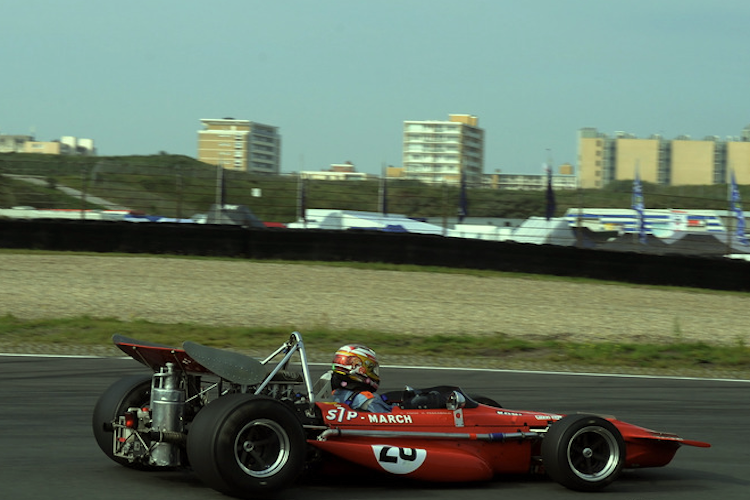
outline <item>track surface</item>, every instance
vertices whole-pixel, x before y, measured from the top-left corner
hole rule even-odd
[[[613,414],[625,421],[713,443],[710,449],[683,447],[667,468],[627,472],[603,494],[609,499],[746,499],[750,486],[750,430],[747,421],[750,410],[750,382],[600,377],[573,375],[418,369],[407,370],[387,367],[383,369],[384,390],[402,387],[406,383],[416,387],[447,383],[459,385],[471,392],[493,397],[506,407],[565,413],[580,411]],[[47,498],[86,500],[131,500],[135,498],[227,499],[202,485],[189,472],[149,473],[130,471],[111,462],[98,450],[91,433],[91,411],[98,397],[113,381],[127,374],[145,372],[143,367],[131,359],[84,359],[1,356],[0,361],[0,401],[0,490],[3,498],[18,500]],[[475,485],[440,485],[355,477],[335,485],[320,483],[301,485],[285,492],[281,498],[330,499],[455,499],[457,495],[471,495],[472,500],[522,497],[526,500],[581,497],[542,477],[501,477],[490,483]]]

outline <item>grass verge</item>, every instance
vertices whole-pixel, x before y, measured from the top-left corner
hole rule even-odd
[[[727,346],[677,340],[668,344],[620,343],[579,343],[556,340],[528,340],[501,334],[486,336],[467,336],[445,335],[418,336],[358,330],[335,330],[318,328],[302,332],[311,360],[327,361],[333,351],[343,343],[362,342],[375,348],[384,364],[394,364],[497,368],[519,368],[564,371],[580,371],[694,376],[750,378],[750,348],[741,342]],[[268,354],[286,339],[291,330],[285,328],[239,327],[222,327],[191,324],[162,324],[144,320],[124,321],[112,318],[79,317],[51,319],[22,319],[7,315],[0,318],[0,350],[19,352],[81,353],[90,351],[99,354],[119,355],[119,351],[111,345],[111,336],[116,333],[148,341],[177,346],[187,339],[211,346],[232,349],[260,356]]]

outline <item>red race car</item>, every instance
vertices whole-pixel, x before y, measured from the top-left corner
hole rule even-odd
[[[331,400],[330,382],[325,375],[313,384],[301,335],[297,331],[263,362],[236,352],[185,342],[180,349],[114,335],[113,341],[120,349],[155,372],[120,379],[101,395],[93,413],[93,431],[103,453],[128,468],[147,469],[191,467],[199,479],[224,494],[241,497],[270,494],[291,485],[305,471],[325,472],[328,464],[345,462],[354,466],[425,481],[485,481],[498,474],[545,473],[566,488],[581,491],[597,491],[614,481],[624,468],[660,467],[669,463],[680,446],[710,447],[708,443],[682,439],[677,435],[649,430],[610,417],[578,414],[566,415],[507,409],[486,398],[469,395],[457,387],[443,386],[384,394],[394,406],[390,413],[361,412]]]

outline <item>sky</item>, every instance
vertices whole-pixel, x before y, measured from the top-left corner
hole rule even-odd
[[[686,134],[694,138],[738,136],[750,122],[750,2],[746,0],[382,0],[257,1],[133,0],[122,2],[94,0],[28,0],[4,4],[0,21],[0,134],[30,134],[45,142],[69,135],[93,139],[100,155],[151,155],[162,151],[196,157],[200,119],[233,117],[277,126],[282,137],[282,172],[329,169],[331,164],[351,161],[359,172],[379,173],[384,165],[401,166],[404,120],[447,120],[449,114],[474,114],[485,131],[485,173],[541,173],[543,162],[577,164],[577,130],[589,126],[609,135],[621,130],[643,137],[658,133],[669,139]]]

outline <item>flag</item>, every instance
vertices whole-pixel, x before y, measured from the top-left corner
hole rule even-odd
[[[216,205],[217,204],[221,210],[226,202],[226,190],[225,171],[222,165],[220,163],[217,167]]]
[[[636,170],[635,178],[633,183],[632,204],[632,208],[637,212],[639,240],[641,244],[647,244],[647,240],[645,224],[644,208],[644,204],[641,181],[638,170]]]
[[[468,215],[468,202],[466,186],[466,177],[464,167],[461,167],[460,194],[459,204],[458,211],[458,222],[461,223]]]
[[[380,197],[380,210],[384,217],[387,217],[388,213],[387,185],[386,169],[384,168],[382,172],[381,182]]]
[[[552,182],[552,171],[549,166],[545,165],[547,174],[547,180],[546,203],[546,217],[547,221],[554,217],[555,212],[556,208],[556,204]]]
[[[740,195],[735,176],[734,171],[731,172],[731,184],[730,207],[736,219],[736,237],[740,244],[744,245],[748,245],[748,241],[745,235],[745,224],[744,213],[741,204]]]
[[[298,198],[299,218],[306,224],[306,188],[307,190],[305,180],[300,173],[298,181]]]

